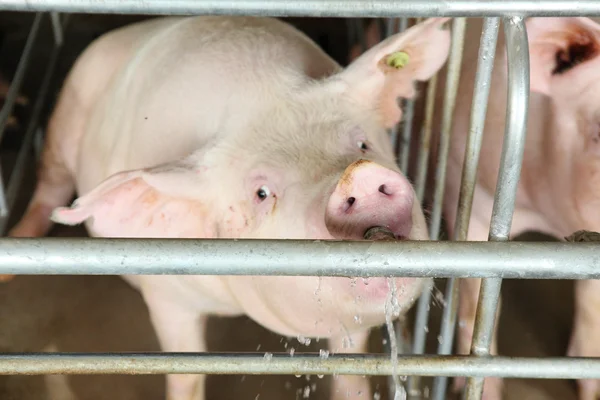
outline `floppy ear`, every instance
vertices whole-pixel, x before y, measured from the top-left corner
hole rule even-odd
[[[548,95],[552,93],[550,89],[555,78],[567,73],[572,74],[572,79],[582,79],[574,72],[579,69],[579,65],[598,57],[600,48],[600,26],[588,18],[579,17],[568,18],[564,17],[558,18],[539,17],[526,20],[530,53],[530,86],[532,91]]]
[[[344,81],[348,88],[348,94],[356,101],[363,103],[368,107],[375,107],[379,112],[384,126],[389,129],[401,120],[401,110],[398,104],[398,97],[411,98],[415,95],[414,80],[426,81],[442,67],[448,56],[450,43],[450,35],[447,30],[443,30],[442,25],[450,18],[431,18],[412,27],[401,33],[391,36],[367,51],[352,63],[336,77]]]
[[[75,225],[92,218],[91,227],[95,235],[106,237],[208,238],[213,237],[212,226],[207,219],[207,210],[202,200],[206,198],[206,167],[202,167],[190,158],[180,160],[150,168],[120,172],[112,175],[87,194],[79,198],[69,207],[56,208],[51,215],[51,220],[57,223],[68,225]]]

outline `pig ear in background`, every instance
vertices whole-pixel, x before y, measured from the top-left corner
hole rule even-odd
[[[200,196],[206,192],[203,180],[204,174],[195,164],[183,160],[151,168],[121,172],[108,178],[87,194],[79,198],[69,207],[56,208],[51,215],[51,220],[57,223],[68,225],[76,225],[92,218],[92,228],[95,234],[107,237],[139,237],[141,232],[146,237],[203,238],[212,237],[212,233],[207,231],[208,224],[206,220],[205,209]]]
[[[442,67],[448,56],[450,44],[450,35],[448,30],[441,27],[450,18],[431,18],[410,28],[402,33],[391,36],[367,51],[347,67],[339,76],[348,86],[352,98],[360,102],[368,102],[367,106],[375,107],[379,110],[383,123],[386,128],[392,127],[401,120],[401,110],[398,103],[398,98],[412,98],[415,94],[414,81],[426,81]]]
[[[530,81],[531,91],[549,95],[553,78],[568,73],[579,65],[598,56],[600,48],[600,26],[590,19],[581,17],[565,17],[559,18],[538,17],[528,19],[526,22],[530,52],[530,62],[531,66]]]

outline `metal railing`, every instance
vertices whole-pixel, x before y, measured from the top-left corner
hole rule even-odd
[[[527,37],[523,16],[600,16],[600,1],[463,0],[345,1],[321,0],[291,2],[282,0],[209,1],[203,0],[106,0],[101,2],[80,0],[0,0],[0,11],[52,11],[52,24],[56,43],[15,168],[5,192],[0,184],[0,229],[4,231],[9,211],[12,207],[55,64],[64,38],[57,12],[140,14],[214,14],[282,16],[379,17],[384,18],[446,16],[459,18],[453,21],[453,42],[449,62],[437,176],[440,183],[436,191],[431,239],[437,240],[450,128],[459,76],[466,17],[486,17],[481,38],[474,95],[454,237],[448,242],[353,242],[294,240],[178,240],[156,239],[0,239],[0,274],[69,274],[103,275],[126,274],[332,276],[358,277],[389,276],[449,278],[438,355],[423,355],[431,290],[425,290],[418,304],[412,355],[399,355],[396,373],[410,377],[408,387],[417,388],[419,376],[434,376],[433,400],[441,400],[445,394],[448,376],[469,376],[466,391],[467,400],[481,399],[483,377],[487,376],[554,379],[600,378],[600,358],[510,358],[489,356],[489,350],[502,279],[600,279],[600,258],[597,245],[588,243],[531,243],[507,242],[523,154],[529,90],[529,67]],[[264,353],[238,354],[196,353],[30,354],[0,354],[0,374],[103,374],[107,373],[146,374],[195,373],[220,374],[319,374],[392,375],[392,365],[388,356],[353,354],[334,355],[324,358],[317,354],[275,354],[266,358]],[[508,52],[508,105],[507,122],[489,242],[466,242],[499,24],[502,16]],[[478,306],[471,356],[450,356],[456,322],[458,278],[484,278]],[[417,193],[422,201],[428,160],[435,83],[429,87],[418,161]],[[30,45],[35,39],[42,14],[37,14],[5,107],[0,113],[0,124],[10,113],[26,68]],[[401,164],[406,168],[407,149],[411,126],[409,122],[393,134],[393,141],[401,140]]]

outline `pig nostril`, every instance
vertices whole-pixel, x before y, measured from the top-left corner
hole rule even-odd
[[[386,189],[387,189],[385,185],[383,183],[379,188],[378,190],[379,192],[384,194],[386,195],[390,195]]]
[[[349,207],[353,205],[356,200],[355,197],[350,197],[347,199],[347,203]]]

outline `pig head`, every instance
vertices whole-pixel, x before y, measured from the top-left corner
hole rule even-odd
[[[285,49],[296,48],[309,40],[281,24],[273,24],[269,19],[197,18],[195,23],[209,25],[219,43],[204,43],[198,54],[218,54],[210,60],[202,60],[204,69],[220,70],[232,65],[256,65],[257,58],[270,73],[267,82],[262,71],[240,68],[234,84],[241,94],[253,93],[253,111],[238,130],[224,130],[203,138],[202,145],[177,159],[152,166],[152,156],[159,157],[165,149],[160,146],[149,147],[153,137],[140,135],[130,138],[129,146],[145,145],[148,167],[127,169],[104,177],[101,183],[84,192],[69,208],[56,204],[51,220],[64,224],[85,223],[91,235],[105,237],[329,239],[360,239],[371,226],[386,226],[401,240],[427,240],[427,231],[423,213],[409,181],[398,170],[386,130],[402,119],[397,99],[415,97],[414,81],[427,79],[444,64],[449,48],[449,34],[440,27],[447,19],[431,19],[380,43],[343,70],[319,52],[306,66],[288,62],[265,32],[287,38]],[[391,285],[401,312],[408,309],[420,292],[423,281],[413,278],[354,280],[345,278],[290,277],[130,276],[125,278],[142,292],[164,351],[205,351],[204,325],[207,315],[247,315],[264,326],[283,335],[329,338],[331,350],[365,351],[369,328],[383,323]],[[204,399],[204,378],[200,376],[172,375],[168,377],[169,399]],[[337,378],[333,389],[335,398],[369,397],[363,377]],[[332,74],[318,80],[306,74],[312,64],[331,63]],[[225,120],[234,120],[245,114],[231,102],[226,109],[213,110]],[[25,236],[21,227],[30,227],[39,214],[27,214],[15,230],[15,236]],[[123,113],[102,110],[104,120],[131,123]],[[388,60],[402,51],[409,61],[400,67]],[[80,147],[78,160],[92,160],[81,152],[93,152],[103,146]],[[188,139],[176,130],[169,138],[173,146]],[[121,99],[118,109],[126,109],[137,99],[134,95]],[[198,100],[210,105],[212,93],[194,93]],[[176,79],[160,70],[163,87]],[[111,163],[124,152],[107,153],[105,158]],[[43,202],[43,187],[38,184],[38,195],[31,202]],[[78,172],[72,171],[79,188],[86,186]],[[135,63],[144,65],[135,58],[123,65],[124,72]],[[151,80],[156,70],[140,70]],[[113,80],[111,85],[125,85],[127,80]],[[83,136],[90,144],[103,139]],[[171,25],[172,34],[183,25]],[[224,80],[222,90],[227,90],[228,82]],[[193,40],[183,35],[177,40]],[[351,346],[339,346],[343,340]]]

